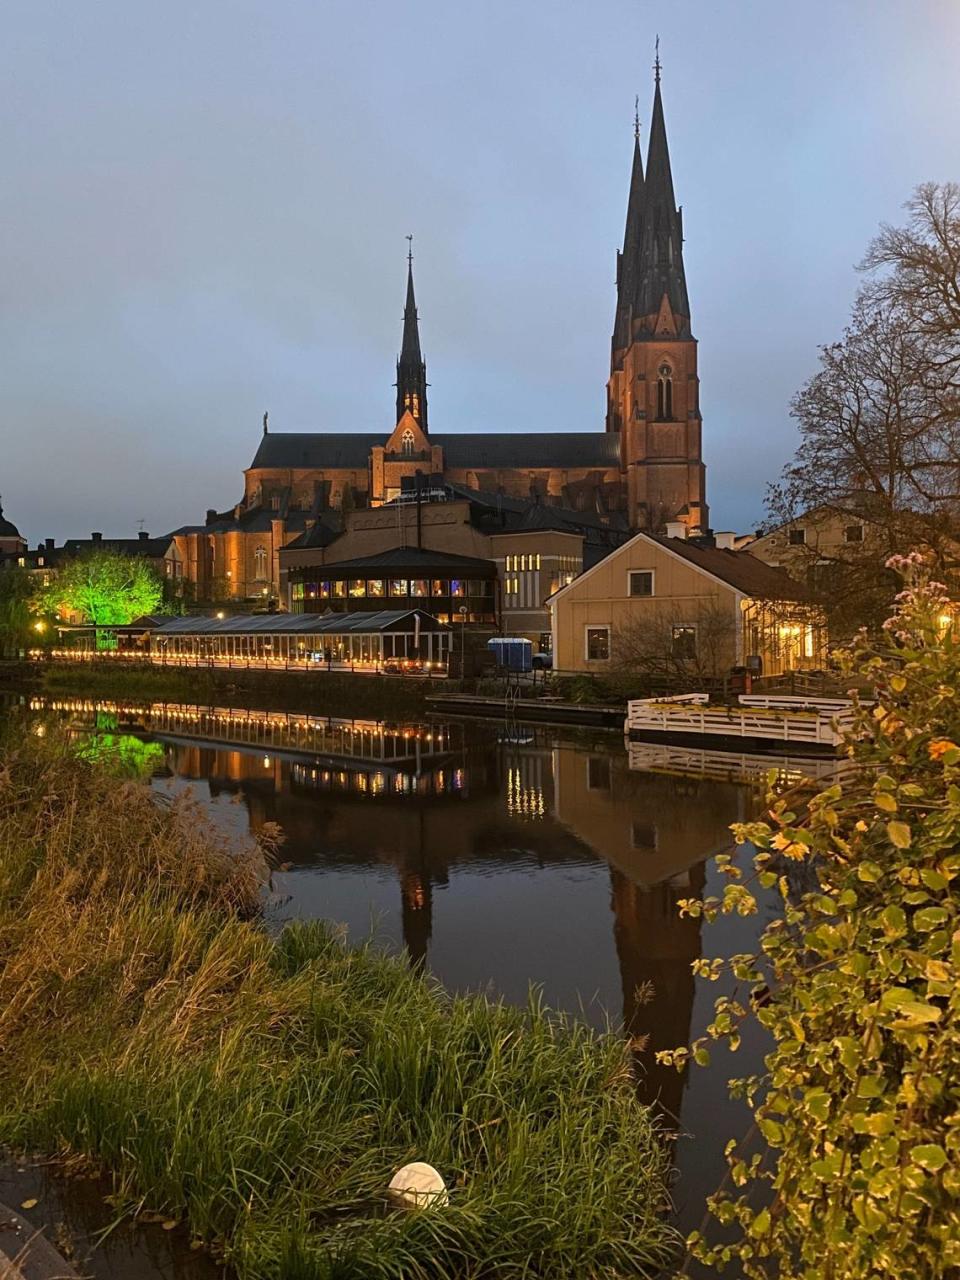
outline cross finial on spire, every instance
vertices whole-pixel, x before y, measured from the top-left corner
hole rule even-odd
[[[635,118],[634,122],[635,134],[635,140],[639,142],[640,130],[639,107],[639,95],[635,95]]]
[[[655,44],[655,61],[654,65],[655,75],[655,84],[660,85],[661,65],[659,54],[659,34],[657,34]]]
[[[262,418],[263,426],[263,431],[264,435],[268,434],[268,411],[265,411]]]
[[[413,234],[409,234],[405,237],[408,241],[408,256],[407,254],[408,265],[411,264],[413,259],[412,248]]]

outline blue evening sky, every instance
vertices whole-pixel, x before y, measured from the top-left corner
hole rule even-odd
[[[4,174],[0,243],[0,361],[2,392],[0,491],[6,512],[29,538],[133,534],[140,519],[157,534],[237,501],[267,408],[275,430],[391,430],[407,232],[415,233],[417,296],[431,388],[430,424],[439,431],[602,430],[613,310],[615,254],[623,228],[636,92],[643,124],[649,121],[654,34],[660,32],[665,107],[677,198],[684,208],[687,276],[700,355],[708,493],[715,528],[749,529],[762,514],[764,488],[794,449],[789,398],[816,366],[817,344],[839,337],[857,282],[855,265],[880,221],[896,219],[916,183],[960,179],[960,7],[955,0],[580,0],[456,3],[446,0],[168,0],[162,5],[133,0],[6,0],[0,49],[0,145]]]

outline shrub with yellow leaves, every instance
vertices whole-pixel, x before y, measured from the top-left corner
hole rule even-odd
[[[737,1047],[744,1020],[755,1017],[768,1031],[773,1044],[762,1076],[732,1083],[733,1092],[747,1099],[768,1149],[763,1157],[746,1154],[746,1142],[729,1144],[730,1186],[710,1199],[712,1214],[727,1230],[719,1242],[710,1230],[690,1237],[690,1253],[712,1267],[735,1263],[738,1277],[806,1280],[876,1280],[887,1275],[929,1280],[960,1274],[960,934],[956,889],[960,868],[960,637],[942,623],[949,602],[915,553],[889,562],[906,581],[878,644],[862,633],[839,658],[846,673],[866,676],[874,695],[869,703],[855,700],[856,716],[845,750],[855,769],[816,794],[770,795],[769,820],[734,827],[737,843],[754,845],[757,883],[782,895],[782,910],[763,932],[760,953],[727,961],[740,989],[718,1000],[715,1018],[703,1039],[663,1060],[707,1062],[711,1037]],[[683,911],[705,917],[756,909],[756,899],[732,858],[719,860],[730,881],[722,898],[684,902]],[[815,891],[796,895],[781,859],[805,860],[817,878]]]

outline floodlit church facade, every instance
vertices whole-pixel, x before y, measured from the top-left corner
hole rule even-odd
[[[708,530],[697,363],[683,262],[682,215],[675,202],[658,63],[646,166],[636,126],[624,242],[617,256],[617,294],[605,428],[588,431],[436,432],[429,420],[426,364],[421,348],[412,265],[409,257],[401,350],[396,367],[396,407],[391,428],[383,433],[273,432],[265,419],[262,439],[246,475],[242,501],[228,512],[208,511],[205,524],[177,529],[173,535],[188,578],[200,599],[272,597],[278,594],[280,549],[299,537],[323,544],[335,540],[349,511],[391,503],[413,486],[439,491],[444,485],[592,514],[621,529],[663,530],[668,522],[681,521],[690,534]]]

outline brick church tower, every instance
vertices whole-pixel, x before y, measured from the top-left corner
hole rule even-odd
[[[623,249],[617,256],[617,304],[608,387],[607,432],[619,432],[621,464],[626,477],[629,521],[634,528],[662,529],[667,521],[682,520],[691,532],[708,528],[704,467],[701,454],[701,424],[696,341],[691,332],[689,305],[682,256],[682,213],[675,202],[660,87],[660,58],[655,64],[655,92],[645,174],[639,140],[639,121],[635,125],[635,143]]]

